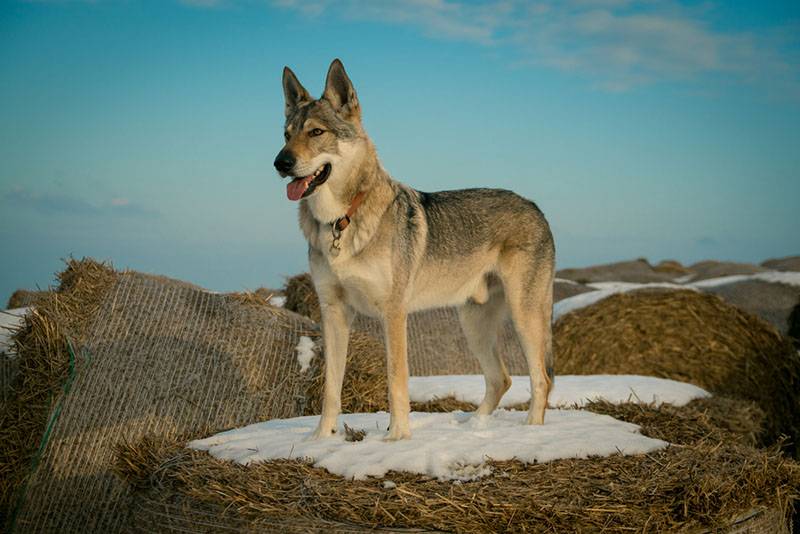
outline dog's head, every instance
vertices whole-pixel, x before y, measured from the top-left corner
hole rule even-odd
[[[287,197],[294,201],[308,197],[328,182],[328,186],[348,176],[352,158],[364,141],[360,107],[354,88],[340,60],[335,59],[328,70],[325,89],[321,98],[314,100],[288,67],[284,67],[283,78],[286,122],[284,132],[286,143],[275,159],[274,165],[281,176],[292,178],[287,187]]]

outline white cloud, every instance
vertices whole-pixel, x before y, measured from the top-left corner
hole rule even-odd
[[[625,90],[637,85],[668,80],[689,80],[705,75],[725,75],[744,80],[784,78],[790,85],[797,87],[798,61],[791,61],[781,51],[770,31],[752,32],[719,30],[711,24],[713,12],[708,6],[688,7],[672,1],[632,0],[545,0],[533,3],[522,0],[493,0],[477,3],[448,0],[403,0],[399,1],[317,0],[302,2],[295,0],[273,0],[273,6],[297,10],[313,16],[332,15],[353,20],[369,20],[414,26],[433,37],[460,40],[487,46],[505,46],[511,48],[521,62],[590,76],[600,88],[615,91]]]
[[[177,0],[182,4],[192,7],[209,8],[214,8],[223,5],[224,0]]]

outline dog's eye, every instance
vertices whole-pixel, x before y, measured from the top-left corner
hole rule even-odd
[[[313,137],[321,135],[325,131],[319,128],[315,128],[311,130],[310,129],[309,136],[312,137]]]
[[[284,132],[284,137],[287,142],[290,138],[290,133],[287,131]]]

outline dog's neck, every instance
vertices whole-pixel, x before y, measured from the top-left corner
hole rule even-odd
[[[309,209],[312,216],[320,225],[331,224],[348,212],[356,196],[362,191],[367,196],[373,188],[379,187],[389,179],[388,175],[381,165],[373,146],[367,141],[357,157],[351,157],[347,174],[331,179],[322,186],[309,198],[301,202]]]
[[[335,180],[329,180],[310,197],[300,201],[300,224],[306,238],[313,248],[324,249],[320,236],[330,234],[332,224],[347,213],[357,195],[363,193],[362,202],[357,212],[352,216],[351,225],[344,231],[352,238],[347,240],[354,245],[356,249],[361,249],[371,238],[384,212],[394,199],[395,193],[395,184],[389,175],[381,165],[373,146],[368,142],[360,157],[352,161],[350,175],[340,176]]]

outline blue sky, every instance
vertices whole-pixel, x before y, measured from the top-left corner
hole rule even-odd
[[[481,186],[510,188],[536,201],[552,222],[560,268],[639,257],[690,262],[711,258],[749,262],[800,253],[800,10],[798,2],[654,2],[645,0],[481,1],[428,0],[374,1],[321,0],[61,1],[0,3],[0,240],[4,251],[0,276],[0,300],[19,287],[47,287],[66,255],[111,259],[117,267],[167,274],[221,291],[280,285],[284,276],[305,270],[305,245],[297,226],[296,205],[289,202],[271,163],[282,144],[283,99],[280,81],[282,67],[289,64],[312,94],[320,95],[327,66],[334,57],[341,57],[360,95],[365,124],[387,169],[398,179],[424,191]]]

